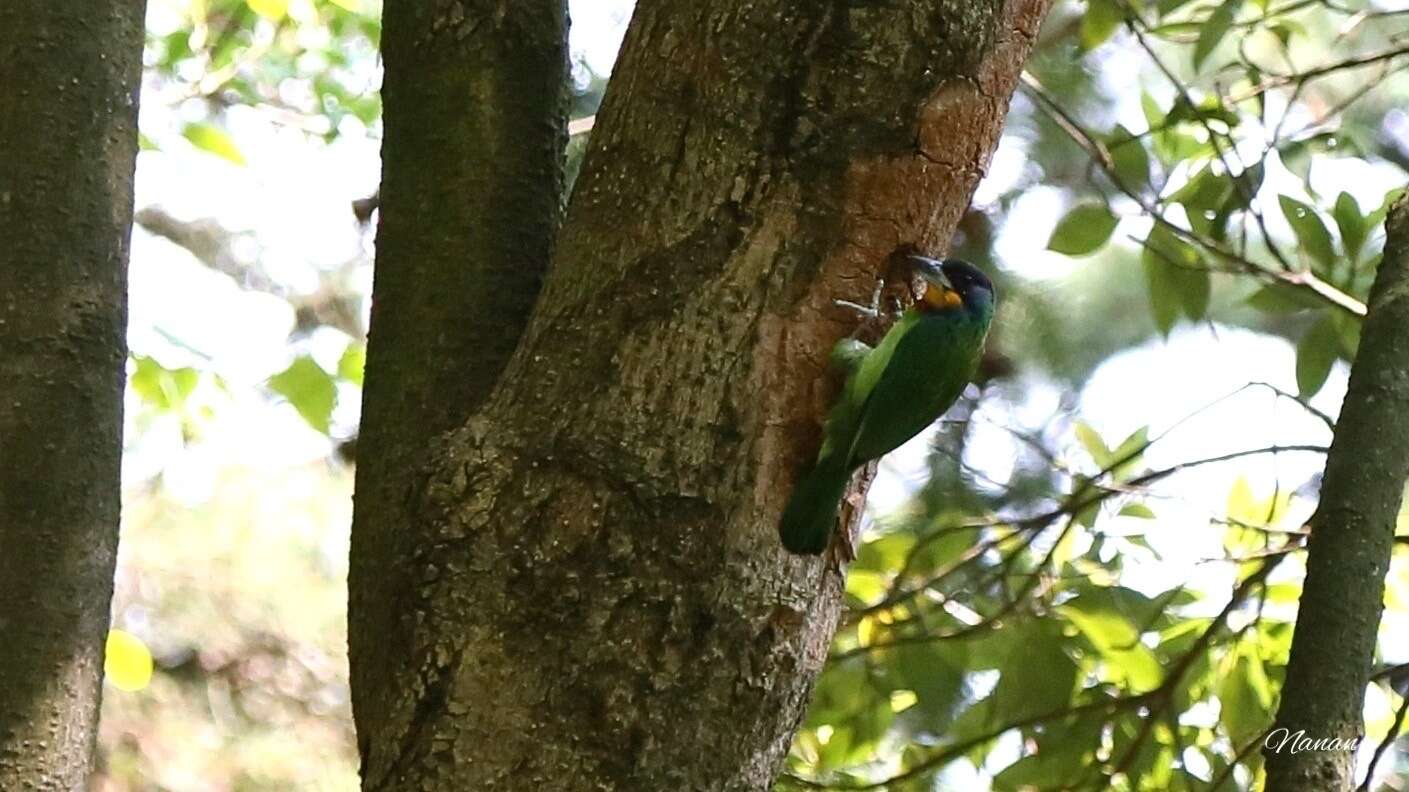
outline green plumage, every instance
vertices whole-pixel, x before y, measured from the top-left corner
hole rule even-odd
[[[984,276],[968,264],[961,265],[980,279],[983,287],[970,290],[953,278],[965,301],[952,307],[926,310],[925,304],[907,310],[872,351],[852,340],[840,341],[831,358],[850,374],[825,424],[823,443],[814,466],[798,483],[780,521],[780,536],[787,551],[803,554],[820,554],[826,547],[834,530],[839,502],[855,469],[890,452],[940,418],[962,392],[976,368],[994,309],[992,288]],[[958,262],[945,262],[945,271],[950,274]]]

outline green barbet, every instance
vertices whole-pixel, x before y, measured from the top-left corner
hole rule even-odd
[[[835,527],[838,506],[854,470],[896,448],[939,419],[958,398],[976,370],[997,300],[990,278],[969,263],[952,259],[941,262],[914,254],[908,258],[923,279],[924,293],[902,316],[873,350],[854,340],[839,341],[831,358],[849,372],[838,400],[827,416],[823,442],[815,465],[796,486],[780,521],[780,536],[785,549],[797,554],[818,554],[825,550]]]

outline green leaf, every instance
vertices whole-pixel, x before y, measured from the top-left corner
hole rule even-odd
[[[1324,384],[1338,355],[1340,344],[1340,336],[1331,317],[1325,315],[1311,327],[1302,337],[1297,346],[1296,375],[1299,395],[1303,398],[1309,398],[1317,393]]]
[[[1141,109],[1147,123],[1151,131],[1164,125],[1165,113],[1158,101],[1148,90],[1142,89],[1141,94]]]
[[[1162,17],[1176,10],[1191,1],[1189,0],[1158,0],[1156,6],[1158,14]]]
[[[893,672],[894,689],[910,690],[915,694],[917,711],[925,717],[927,725],[943,726],[952,719],[956,706],[964,700],[967,691],[965,662],[967,655],[961,643],[946,646],[941,643],[928,643],[896,647],[893,651],[886,653]]]
[[[1335,328],[1339,343],[1337,347],[1338,357],[1347,361],[1353,361],[1357,353],[1360,340],[1362,321],[1359,317],[1339,312],[1334,312],[1329,315]]]
[[[1118,124],[1106,139],[1107,147],[1111,155],[1115,172],[1125,187],[1138,192],[1143,190],[1149,185],[1150,175],[1150,165],[1149,156],[1141,139],[1122,126]]]
[[[1166,336],[1176,321],[1180,310],[1192,320],[1202,319],[1206,314],[1210,298],[1211,288],[1209,273],[1202,263],[1202,256],[1196,249],[1178,237],[1164,225],[1156,223],[1145,242],[1141,258],[1147,281],[1153,317],[1159,330]]]
[[[355,343],[348,345],[339,361],[338,368],[338,376],[343,379],[361,387],[364,381],[364,373],[366,357],[366,349],[365,344]]]
[[[1216,172],[1210,166],[1202,169],[1193,176],[1177,191],[1171,195],[1170,199],[1183,205],[1191,216],[1214,210],[1222,205],[1233,191],[1233,181],[1226,173]]]
[[[179,411],[198,383],[200,373],[192,368],[167,369],[148,356],[132,355],[136,367],[129,381],[130,386],[145,402],[160,411]]]
[[[1230,130],[1234,129],[1244,120],[1237,112],[1224,104],[1217,95],[1208,95],[1195,104],[1180,94],[1175,100],[1168,116],[1170,122],[1189,121],[1196,122],[1201,128],[1206,121],[1210,126],[1221,125]]]
[[[1000,669],[1000,678],[988,702],[991,707],[989,714],[999,722],[1050,712],[1069,703],[1078,679],[1079,669],[1064,651],[1060,626],[1051,620],[1026,624],[1015,623],[1007,628],[1007,650]]]
[[[1235,745],[1241,745],[1265,729],[1271,718],[1270,710],[1272,699],[1272,692],[1260,657],[1253,656],[1251,652],[1239,650],[1234,661],[1226,664],[1218,686],[1218,696],[1221,705],[1220,720],[1229,737]]]
[[[1146,504],[1135,502],[1125,504],[1119,512],[1119,516],[1124,516],[1142,519],[1156,519],[1156,515]]]
[[[1151,650],[1141,642],[1137,620],[1147,619],[1152,615],[1149,599],[1127,589],[1110,589],[1096,588],[1082,594],[1058,607],[1058,611],[1075,625],[1101,655],[1101,659],[1113,680],[1132,692],[1142,692],[1158,688],[1162,678],[1158,661]]]
[[[1291,40],[1299,36],[1303,38],[1307,37],[1307,28],[1299,22],[1284,17],[1268,25],[1266,29],[1274,35],[1280,43],[1283,50],[1289,49]]]
[[[1271,315],[1284,315],[1324,306],[1323,302],[1303,289],[1283,283],[1274,283],[1261,288],[1245,301],[1250,307]]]
[[[1104,469],[1111,463],[1113,457],[1112,452],[1097,432],[1088,424],[1084,422],[1077,422],[1075,426],[1075,434],[1078,440],[1090,455],[1099,468]]]
[[[285,398],[312,427],[325,434],[329,431],[331,414],[336,401],[336,388],[333,378],[310,357],[305,355],[297,359],[285,370],[269,379],[268,384],[271,389]]]
[[[230,136],[218,127],[208,123],[190,123],[185,126],[182,134],[190,142],[198,148],[227,160],[235,164],[243,166],[247,164],[243,154]]]
[[[1302,248],[1318,263],[1329,269],[1337,259],[1330,234],[1325,224],[1313,208],[1286,195],[1280,195],[1279,202],[1283,213],[1294,232]]]
[[[1231,26],[1241,6],[1242,0],[1224,0],[1202,25],[1193,53],[1193,65],[1196,72],[1200,70],[1203,63],[1222,40]]]
[[[247,5],[260,16],[275,22],[281,21],[288,13],[289,0],[247,0]]]
[[[1082,19],[1081,30],[1081,51],[1091,51],[1109,39],[1119,27],[1123,18],[1120,8],[1114,0],[1088,0],[1087,9]]]
[[[1278,147],[1279,157],[1286,168],[1300,178],[1304,185],[1308,184],[1310,168],[1315,154],[1326,152],[1337,147],[1337,141],[1333,133],[1323,132],[1304,138],[1287,142]]]
[[[1347,192],[1341,192],[1334,206],[1333,215],[1341,236],[1343,246],[1346,257],[1352,261],[1357,260],[1369,233],[1367,220],[1355,198]]]
[[[1106,243],[1118,223],[1118,219],[1104,204],[1090,203],[1076,206],[1058,223],[1049,240],[1048,249],[1071,256],[1080,256],[1092,253]]]
[[[1124,439],[1111,453],[1112,460],[1119,462],[1112,472],[1119,479],[1131,470],[1139,466],[1144,450],[1149,445],[1148,432],[1148,426],[1136,430]]]
[[[147,687],[153,675],[154,664],[150,651],[144,642],[136,636],[122,630],[112,629],[108,634],[105,647],[105,680],[120,690],[127,692],[140,691]]]

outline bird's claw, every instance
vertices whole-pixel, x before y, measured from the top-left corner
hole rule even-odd
[[[880,314],[879,310],[875,307],[867,306],[857,303],[845,300],[834,300],[834,304],[840,307],[847,308],[856,312],[867,318],[873,319],[877,318]]]

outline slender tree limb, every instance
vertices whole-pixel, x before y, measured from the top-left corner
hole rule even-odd
[[[149,233],[167,240],[185,249],[205,266],[230,278],[243,289],[268,294],[287,301],[295,311],[295,332],[309,332],[320,326],[327,326],[342,331],[354,340],[361,340],[366,332],[362,319],[361,299],[350,283],[352,269],[361,262],[360,257],[346,262],[336,270],[320,273],[318,289],[305,293],[295,292],[273,280],[257,262],[242,261],[234,252],[234,244],[240,233],[227,229],[212,217],[188,221],[177,218],[159,206],[147,206],[137,211],[134,218],[137,225]]]
[[[1373,285],[1345,400],[1327,461],[1319,508],[1310,521],[1307,573],[1278,715],[1278,727],[1314,740],[1335,739],[1341,742],[1340,750],[1266,751],[1269,790],[1325,792],[1353,787],[1353,751],[1348,748],[1363,735],[1362,708],[1374,654],[1384,586],[1394,541],[1395,523],[1409,471],[1409,296],[1409,204],[1401,198],[1387,216],[1385,252]]]
[[[1404,697],[1396,712],[1394,719],[1389,730],[1376,748],[1368,765],[1364,779],[1358,788],[1358,792],[1369,792],[1375,776],[1378,765],[1390,747],[1397,739],[1406,716],[1409,712],[1409,697]]]

